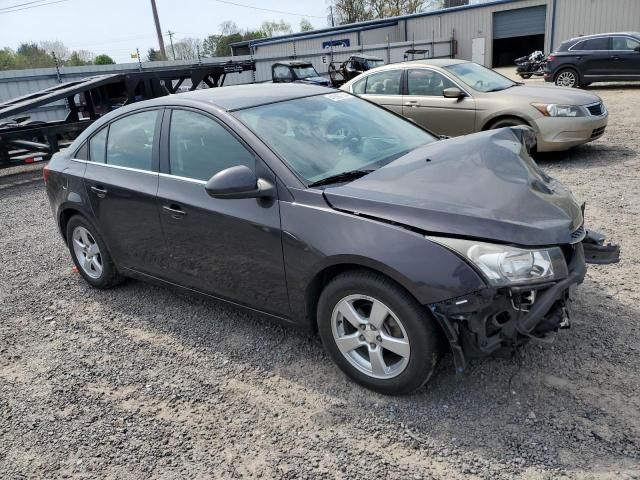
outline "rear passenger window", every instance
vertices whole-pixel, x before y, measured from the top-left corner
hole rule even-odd
[[[366,83],[365,94],[396,95],[400,94],[400,90],[401,70],[392,70],[372,74],[366,77],[367,82]]]
[[[213,119],[198,113],[182,110],[174,110],[171,116],[171,121],[169,138],[170,172],[173,175],[205,181],[209,180],[213,175],[227,168],[239,165],[244,165],[255,170],[255,157],[228,131]]]
[[[105,127],[91,138],[89,142],[89,160],[99,163],[105,163],[106,143],[108,128],[109,127]]]
[[[157,111],[148,111],[129,115],[110,124],[107,147],[106,164],[138,169],[152,171],[152,154]]]
[[[576,50],[580,51],[581,50],[585,50],[585,47],[586,41],[581,41],[574,45],[575,46],[570,47],[571,50]]]
[[[586,40],[583,50],[589,50],[593,51],[602,50],[609,50],[609,37],[600,37],[602,38],[597,38]]]

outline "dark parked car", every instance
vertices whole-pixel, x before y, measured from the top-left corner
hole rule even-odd
[[[640,81],[640,33],[636,32],[629,33],[615,33],[592,35],[579,37],[563,42],[557,51],[548,56],[544,76],[546,82],[555,82],[557,86],[572,87],[584,87],[594,82],[627,81]]]
[[[323,86],[331,86],[331,80],[321,76],[310,62],[294,60],[290,61],[283,61],[272,64],[272,81],[275,83],[308,83]]]
[[[463,370],[469,358],[511,348],[530,338],[543,338],[568,324],[570,291],[585,278],[585,256],[603,263],[616,260],[617,250],[585,231],[582,208],[567,189],[546,175],[527,154],[536,137],[526,126],[490,131],[443,141],[402,117],[347,93],[310,85],[261,84],[196,91],[138,103],[108,114],[83,132],[66,151],[54,155],[45,173],[46,189],[57,224],[80,274],[95,288],[113,287],[125,276],[177,286],[237,304],[295,324],[317,329],[327,350],[342,370],[362,385],[386,394],[408,393],[429,380],[443,345],[451,346],[458,370]]]

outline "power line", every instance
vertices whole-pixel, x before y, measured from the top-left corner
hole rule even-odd
[[[36,0],[32,1],[24,3],[12,5],[0,8],[0,10],[5,10],[12,9],[16,7],[21,7],[27,5],[35,4],[36,3],[40,3],[45,1],[47,0]]]
[[[325,19],[325,17],[318,16],[312,15],[307,15],[296,13],[284,11],[270,9],[243,4],[230,1],[226,0],[213,0],[215,1],[226,4],[247,8],[275,13],[304,17],[320,18]]]
[[[0,14],[4,14],[16,12],[18,11],[31,9],[49,5],[61,3],[69,1],[70,0],[55,0],[57,1],[53,1],[46,3],[39,3],[35,5],[27,6],[21,8],[7,7],[0,9]]]

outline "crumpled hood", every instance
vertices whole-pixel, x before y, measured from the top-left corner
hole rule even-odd
[[[583,224],[582,210],[569,190],[543,172],[529,155],[524,145],[534,141],[535,135],[529,127],[512,127],[435,142],[418,149],[361,178],[341,186],[327,188],[324,193],[327,201],[334,208],[416,228],[426,233],[469,237],[522,245],[535,246],[571,243],[571,233]]]
[[[602,101],[599,96],[591,93],[572,88],[566,88],[548,85],[519,85],[496,92],[501,95],[525,98],[528,102],[535,103],[555,103],[567,105],[587,105]]]

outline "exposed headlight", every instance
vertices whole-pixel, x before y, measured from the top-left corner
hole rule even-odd
[[[543,115],[551,117],[583,117],[587,115],[584,108],[580,106],[569,105],[551,104],[543,104],[535,103],[531,105],[543,114]]]
[[[536,283],[566,278],[568,271],[563,253],[559,247],[553,247],[545,249],[522,249],[517,247],[458,239],[428,236],[425,238],[442,245],[458,253],[466,258],[480,270],[491,285],[496,286],[502,286],[518,284]]]

